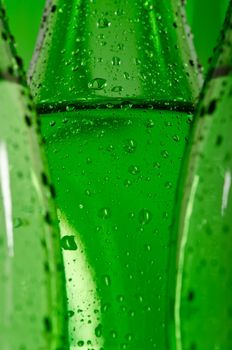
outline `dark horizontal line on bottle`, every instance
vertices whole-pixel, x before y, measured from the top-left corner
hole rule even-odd
[[[230,66],[224,66],[216,68],[213,72],[213,78],[216,78],[226,76],[231,74],[232,72],[232,67]]]
[[[100,101],[92,103],[88,101],[84,102],[75,102],[51,103],[47,103],[37,104],[37,110],[39,114],[63,113],[66,112],[74,112],[80,110],[103,109],[108,109],[106,110],[115,109],[143,109],[171,111],[182,112],[192,114],[195,110],[195,106],[192,102],[180,101],[160,101],[156,102],[152,101],[143,102],[138,100],[130,100],[124,101],[108,101],[107,103]]]

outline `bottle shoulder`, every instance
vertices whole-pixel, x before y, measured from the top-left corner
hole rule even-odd
[[[190,33],[185,21],[182,7],[173,8],[174,1],[169,0],[172,6],[159,4],[149,7],[140,2],[127,1],[124,3],[100,2],[81,3],[77,5],[72,1],[68,4],[64,4],[63,1],[57,1],[55,6],[50,4],[46,10],[38,44],[32,64],[30,75],[31,87],[37,103],[44,101],[55,103],[59,101],[67,101],[87,99],[95,101],[100,99],[106,102],[113,99],[129,100],[133,99],[152,100],[160,101],[165,100],[171,101],[176,100],[188,102],[194,102],[198,95],[201,83],[200,75]]]

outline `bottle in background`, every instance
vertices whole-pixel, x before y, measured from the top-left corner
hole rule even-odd
[[[175,312],[175,330],[177,350],[214,349],[231,349],[232,313],[231,290],[232,282],[231,262],[232,256],[231,229],[232,207],[232,195],[231,191],[232,171],[232,102],[231,98],[232,84],[232,2],[230,4],[220,43],[217,48],[207,78],[202,94],[191,139],[191,144],[178,204],[180,213],[177,232],[180,239],[178,251],[178,263],[176,285]]]
[[[56,350],[67,349],[66,344],[66,298],[64,274],[56,216],[53,203],[55,192],[48,176],[42,151],[42,143],[39,134],[40,125],[36,115],[31,95],[25,83],[25,79],[22,69],[22,61],[16,54],[12,36],[9,30],[3,5],[0,0],[0,155],[0,307],[0,346],[2,350],[23,350],[27,349]]]

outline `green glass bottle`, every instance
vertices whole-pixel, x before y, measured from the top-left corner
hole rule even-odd
[[[66,299],[64,273],[57,223],[53,202],[54,189],[51,184],[45,168],[41,151],[41,141],[38,137],[39,126],[32,100],[22,72],[21,59],[16,55],[13,40],[8,27],[2,2],[0,1],[0,143],[0,295],[0,346],[2,350],[24,350],[28,349],[49,350],[66,349],[65,343],[67,339],[66,332]]]
[[[46,145],[53,180],[57,193],[57,202],[66,272],[69,309],[69,324],[71,349],[162,349],[167,349],[167,285],[169,245],[169,229],[172,218],[175,190],[192,114],[199,89],[199,75],[189,36],[186,31],[184,11],[180,1],[122,1],[100,0],[96,1],[59,0],[48,3],[30,76],[31,84],[41,118],[42,132]]]
[[[232,173],[232,120],[231,116],[232,104],[231,96],[232,86],[232,3],[230,3],[227,17],[219,46],[216,51],[201,98],[193,131],[187,165],[185,169],[185,179],[182,183],[182,190],[180,196],[180,216],[178,224],[178,233],[180,237],[176,286],[175,311],[175,329],[177,344],[177,350],[193,350],[230,349],[232,342],[232,306],[231,295],[232,281],[231,264],[232,254],[231,231],[232,205],[231,179]]]

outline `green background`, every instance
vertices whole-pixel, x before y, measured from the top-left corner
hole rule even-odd
[[[211,55],[217,39],[224,17],[227,5],[230,0],[187,0],[187,11],[189,23],[190,23],[194,34],[194,38],[200,61],[206,69],[208,59]],[[17,41],[19,54],[23,57],[25,64],[25,68],[27,69],[32,56],[36,40],[44,6],[45,4],[45,0],[5,0],[10,20],[11,29]]]

